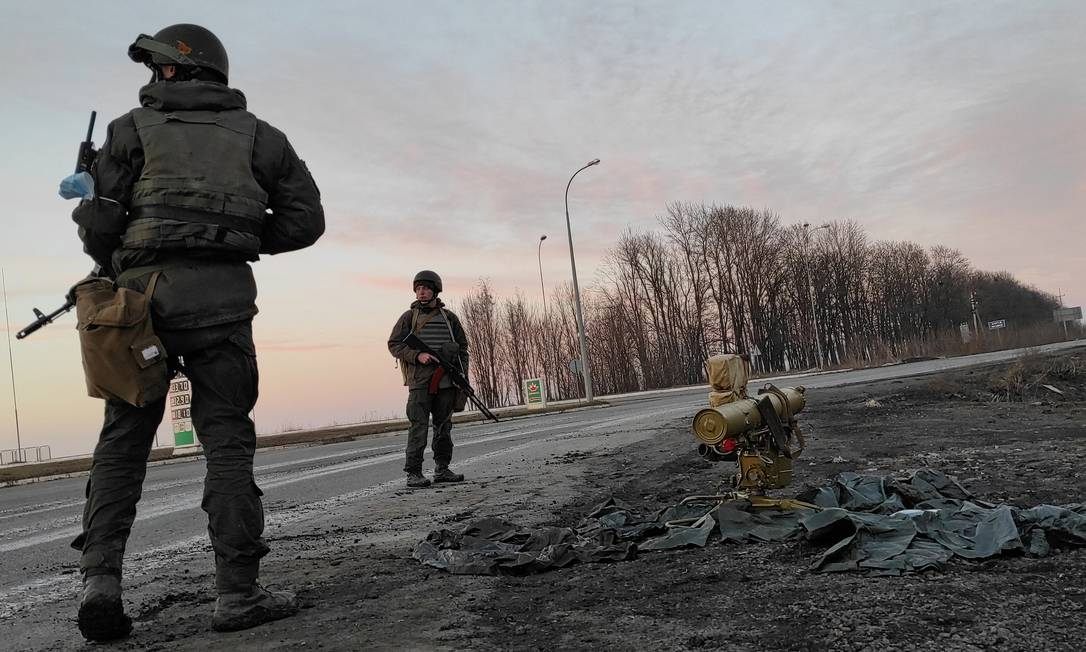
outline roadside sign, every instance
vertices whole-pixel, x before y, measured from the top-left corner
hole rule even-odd
[[[1082,320],[1082,307],[1070,307],[1068,308],[1061,308],[1053,311],[1053,315],[1055,323],[1060,323],[1070,321]]]
[[[993,321],[989,321],[987,325],[989,330],[994,330],[1006,328],[1006,320],[995,320]]]
[[[545,391],[543,386],[542,379],[537,378],[523,380],[523,386],[526,405],[531,408],[538,408],[545,407],[546,403]]]
[[[185,376],[178,375],[171,381],[167,402],[170,414],[175,447],[192,446],[196,444],[194,428],[191,419],[191,398],[192,394],[191,383]]]

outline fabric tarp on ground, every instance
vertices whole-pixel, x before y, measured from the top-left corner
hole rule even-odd
[[[424,564],[456,574],[525,574],[563,567],[578,562],[618,561],[633,558],[639,550],[664,550],[692,546],[703,547],[715,533],[730,541],[774,541],[796,536],[803,530],[798,526],[799,513],[773,510],[743,511],[752,509],[748,501],[734,501],[721,504],[719,500],[671,506],[649,517],[642,517],[621,501],[611,498],[594,508],[575,528],[527,528],[496,518],[480,518],[463,523],[453,528],[433,531],[414,548],[413,557]]]
[[[723,541],[741,543],[760,543],[785,540],[798,537],[802,533],[801,520],[811,514],[811,510],[802,509],[792,510],[753,508],[749,501],[737,500],[723,503],[714,513],[718,526],[718,531]]]
[[[615,529],[600,529],[594,537],[583,536],[568,528],[549,527],[543,528],[525,528],[498,518],[475,519],[454,530],[445,529],[432,532],[414,550],[413,557],[423,563],[456,574],[525,574],[564,567],[576,562],[625,560],[635,556],[638,548],[631,542],[618,540]]]
[[[809,541],[830,546],[812,565],[814,571],[869,570],[887,575],[942,568],[954,556],[969,559],[989,558],[1007,552],[1021,552],[1040,556],[1047,555],[1053,542],[1066,547],[1086,545],[1086,511],[1081,504],[1062,507],[1046,505],[1025,509],[973,500],[969,492],[947,476],[931,469],[920,469],[904,481],[879,476],[841,473],[831,487],[821,487],[805,498],[825,509],[802,520]]]
[[[990,504],[975,499],[953,479],[933,469],[919,469],[905,479],[853,473],[840,473],[831,485],[802,492],[798,499],[818,506],[820,510],[755,508],[746,500],[719,501],[706,498],[668,507],[647,518],[639,515],[630,506],[612,498],[597,506],[574,528],[527,528],[496,518],[481,518],[431,533],[414,548],[413,557],[425,564],[457,574],[519,574],[539,572],[580,562],[618,561],[634,558],[639,550],[661,550],[704,545],[715,535],[724,543],[762,543],[802,537],[827,549],[810,566],[816,572],[861,570],[890,575],[941,569],[953,558],[982,559],[1010,552],[1044,556],[1054,547],[1086,546],[1086,504],[1060,506],[1044,505],[1026,509]]]

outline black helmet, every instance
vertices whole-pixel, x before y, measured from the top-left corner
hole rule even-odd
[[[431,285],[435,294],[442,292],[442,282],[440,276],[435,272],[428,270],[424,270],[417,273],[413,279],[412,290],[413,290],[421,283],[425,283]]]
[[[210,31],[200,26],[192,24],[178,24],[163,28],[152,37],[142,33],[128,49],[128,55],[132,60],[146,65],[154,71],[161,65],[176,65],[190,67],[193,77],[201,70],[213,71],[222,83],[227,83],[229,66],[227,54],[220,40]]]

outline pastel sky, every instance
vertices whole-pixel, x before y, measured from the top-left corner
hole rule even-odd
[[[872,237],[957,247],[980,269],[1005,270],[1074,306],[1086,303],[1083,208],[1086,204],[1086,3],[965,1],[837,2],[578,2],[572,1],[236,2],[189,0],[180,9],[149,2],[4,2],[0,10],[0,38],[7,54],[0,81],[5,156],[0,161],[3,235],[0,244],[12,332],[31,322],[33,306],[50,311],[89,269],[69,217],[73,204],[56,196],[57,181],[69,173],[91,109],[99,111],[98,144],[108,121],[132,108],[149,73],[125,56],[134,37],[179,22],[197,22],[215,31],[231,54],[231,85],[245,91],[252,111],[285,131],[322,188],[328,234],[310,250],[266,258],[255,265],[260,291],[256,333],[263,389],[255,414],[260,433],[402,415],[405,392],[384,343],[393,323],[411,300],[410,279],[422,267],[442,273],[451,305],[480,277],[489,278],[500,293],[538,298],[537,242],[543,233],[542,268],[548,287],[570,279],[562,194],[571,173],[597,156],[603,163],[578,175],[569,196],[580,281],[590,286],[604,253],[626,228],[651,229],[669,201],[716,202],[773,209],[787,222],[856,219]],[[11,342],[21,444],[50,445],[54,456],[88,452],[96,441],[103,405],[85,396],[73,314],[26,340]],[[5,345],[0,376],[0,450],[16,447],[15,404]]]

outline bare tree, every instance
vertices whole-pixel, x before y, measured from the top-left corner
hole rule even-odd
[[[501,387],[500,371],[498,361],[499,324],[496,314],[494,298],[486,279],[480,279],[477,285],[468,293],[457,312],[462,318],[468,335],[470,356],[469,374],[472,378],[473,386],[483,403],[490,405],[499,405],[505,389]]]
[[[675,202],[659,220],[663,232],[625,232],[607,254],[597,279],[582,295],[587,339],[594,384],[602,394],[702,382],[704,358],[721,351],[755,352],[757,371],[785,370],[818,362],[819,349],[828,363],[866,363],[942,347],[971,316],[970,295],[977,297],[980,313],[990,319],[1009,319],[1022,326],[1049,320],[1057,299],[1021,284],[1007,273],[976,272],[960,252],[940,245],[927,250],[911,242],[869,242],[863,228],[854,221],[831,222],[826,229],[808,230],[801,225],[782,226],[780,217],[771,211],[724,205],[698,205]],[[542,375],[550,397],[560,399],[583,397],[583,380],[571,364],[580,358],[573,287],[566,282],[551,290],[546,312],[535,307],[519,293],[498,303],[486,280],[480,280],[460,308],[472,343],[472,377],[482,398],[494,406],[520,402],[521,379]]]

